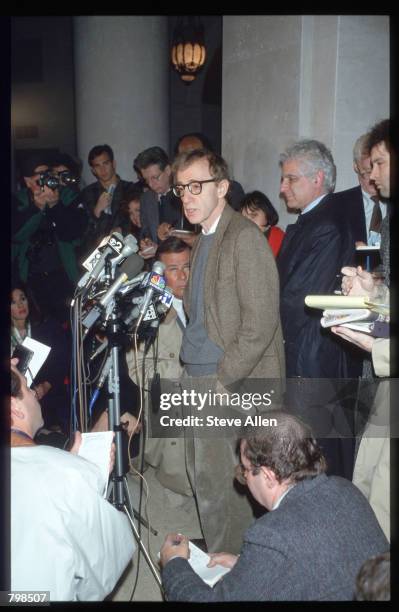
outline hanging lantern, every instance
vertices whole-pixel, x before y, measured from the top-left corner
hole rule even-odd
[[[171,60],[174,67],[184,82],[188,84],[194,80],[206,61],[206,51],[204,41],[204,29],[198,18],[192,17],[187,17],[180,20],[174,31],[171,53]]]

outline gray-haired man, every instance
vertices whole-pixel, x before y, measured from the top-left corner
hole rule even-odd
[[[307,294],[332,294],[337,285],[337,277],[344,262],[352,262],[354,255],[354,242],[347,219],[340,214],[332,193],[335,187],[336,169],[331,152],[323,143],[315,140],[302,140],[289,148],[280,156],[281,178],[281,193],[289,209],[300,213],[296,223],[288,226],[277,260],[280,277],[280,308],[285,346],[287,377],[301,377],[307,379],[334,379],[345,378],[349,375],[346,350],[320,326],[320,311],[310,309],[303,304]],[[340,411],[334,407],[331,421],[326,409],[321,413],[318,409],[318,403],[325,405],[318,385],[314,381],[307,386],[306,398],[301,390],[295,389],[291,396],[294,406],[302,405],[308,409],[315,405],[317,417],[323,424],[323,436],[331,433],[329,429],[324,435],[325,427],[336,426]],[[331,439],[323,444],[331,472],[351,478],[353,466],[353,449],[342,451],[340,440]],[[345,434],[349,433],[345,420],[339,423],[340,433],[344,433],[342,426],[346,429]],[[333,394],[338,391],[333,385],[331,389]]]

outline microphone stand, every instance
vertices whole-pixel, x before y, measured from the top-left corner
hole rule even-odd
[[[111,361],[111,367],[108,376],[108,385],[109,397],[108,404],[109,428],[115,432],[115,443],[116,449],[115,464],[111,479],[112,481],[112,502],[116,508],[125,512],[128,517],[136,540],[162,592],[162,583],[156,568],[151,559],[142,541],[132,518],[132,514],[144,526],[148,529],[150,528],[148,524],[134,509],[130,502],[126,478],[123,471],[122,444],[122,429],[120,423],[120,398],[119,375],[119,351],[121,347],[119,323],[114,308],[111,314],[109,326],[110,330],[108,337],[110,347]],[[153,534],[157,536],[157,531],[151,529]]]

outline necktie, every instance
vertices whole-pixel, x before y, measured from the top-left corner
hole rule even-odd
[[[369,231],[373,231],[379,233],[381,232],[382,215],[379,202],[378,196],[372,196],[371,198],[374,203],[371,220],[370,222]]]

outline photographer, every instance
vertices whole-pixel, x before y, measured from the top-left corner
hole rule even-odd
[[[79,244],[87,226],[87,215],[78,195],[68,187],[61,186],[56,176],[49,173],[49,164],[45,154],[39,154],[29,158],[23,165],[22,170],[26,187],[17,193],[12,206],[12,260],[21,279],[30,287],[43,314],[50,314],[62,322],[67,321],[69,304],[74,291],[74,286],[79,277],[75,249]]]

